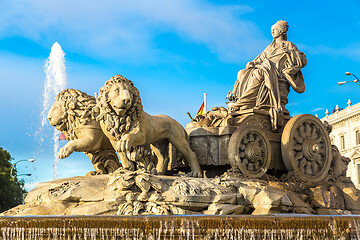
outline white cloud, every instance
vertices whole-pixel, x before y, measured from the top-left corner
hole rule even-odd
[[[351,60],[354,60],[358,62],[360,61],[360,43],[351,43],[345,46],[340,47],[336,48],[330,47],[324,45],[310,46],[302,44],[298,45],[301,50],[308,53],[319,55],[328,55],[338,57],[343,57],[347,58]]]
[[[324,110],[324,108],[316,108],[310,111],[313,112],[317,112],[321,110]]]
[[[75,1],[69,0],[57,1],[35,0],[6,0],[0,4],[0,38],[12,36],[19,36],[27,38],[47,46],[57,40],[68,49],[75,52],[86,53],[91,56],[95,57],[135,59],[139,60],[145,56],[154,57],[159,54],[159,50],[154,48],[154,39],[158,34],[172,32],[176,34],[185,41],[192,42],[205,45],[223,61],[236,62],[247,57],[252,57],[264,47],[266,43],[263,36],[254,24],[242,18],[243,14],[253,11],[250,7],[243,5],[235,5],[219,6],[200,0],[196,1],[190,0],[175,0],[171,1],[159,0],[148,1],[140,0],[127,1],[123,0],[91,1],[79,0]]]
[[[312,99],[304,99],[300,101],[291,101],[286,105],[289,106],[297,106],[302,105],[309,102],[312,102]]]

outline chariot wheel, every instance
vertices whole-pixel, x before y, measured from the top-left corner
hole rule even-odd
[[[235,168],[239,168],[242,173],[246,176],[252,178],[259,178],[263,176],[269,168],[271,160],[271,149],[270,144],[265,135],[263,130],[260,126],[250,125],[245,124],[239,127],[232,135],[229,142],[228,151],[228,155],[231,166]]]
[[[304,114],[302,115],[298,115],[290,119],[283,130],[281,141],[281,150],[284,163],[288,171],[294,170],[294,173],[299,177],[304,180],[312,182],[319,182],[323,180],[328,173],[332,159],[332,155],[330,139],[327,131],[323,123],[315,116],[308,114]]]

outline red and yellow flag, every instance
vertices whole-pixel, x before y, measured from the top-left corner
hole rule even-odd
[[[59,133],[58,137],[59,136],[58,140],[66,140],[66,138],[65,134],[61,132],[62,133]]]
[[[203,115],[205,112],[204,106],[205,102],[203,102],[196,115]]]

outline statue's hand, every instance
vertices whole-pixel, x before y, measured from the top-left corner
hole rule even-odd
[[[63,147],[59,150],[58,157],[61,159],[63,159],[67,157],[72,153],[74,152],[74,146],[73,148],[72,144],[68,144],[71,142],[68,143]]]
[[[125,134],[117,143],[116,147],[116,151],[122,151],[120,152],[130,151],[133,146],[134,138],[133,134]]]
[[[254,62],[251,61],[246,64],[246,68],[251,68],[255,66]]]
[[[283,69],[283,73],[285,73],[291,75],[295,75],[300,69],[301,68],[297,66],[294,66],[286,68]]]

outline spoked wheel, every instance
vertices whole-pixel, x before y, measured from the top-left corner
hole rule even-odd
[[[263,176],[269,168],[271,159],[271,149],[270,144],[264,134],[264,130],[257,126],[250,126],[245,124],[237,129],[232,135],[230,139],[228,150],[228,154],[230,163],[232,167],[239,168],[242,173],[247,176],[251,178],[259,178]]]
[[[281,146],[283,160],[288,171],[294,170],[295,174],[301,178],[301,179],[313,182],[317,182],[322,181],[329,172],[332,156],[330,139],[327,131],[323,123],[319,119],[312,115],[308,114],[301,115],[298,115],[290,119],[286,125],[282,134],[282,148]]]

